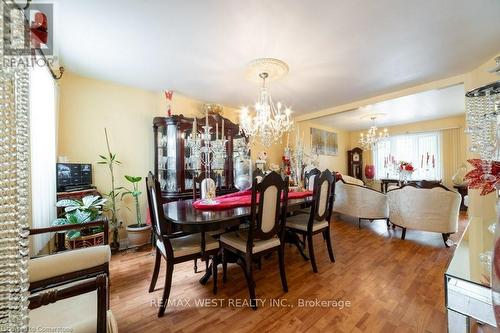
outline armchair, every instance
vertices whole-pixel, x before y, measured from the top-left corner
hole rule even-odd
[[[80,279],[91,276],[96,276],[100,274],[104,274],[109,275],[109,263],[111,255],[110,248],[108,244],[108,223],[107,219],[103,219],[83,224],[75,224],[56,226],[44,228],[29,229],[29,235],[35,235],[45,233],[79,229],[90,227],[102,226],[104,230],[104,245],[95,246],[68,251],[58,252],[52,255],[36,257],[30,259],[28,268],[29,272],[30,291],[34,291],[47,284],[56,285],[63,283],[70,279]]]
[[[30,328],[39,329],[45,327],[62,327],[69,328],[73,332],[117,332],[117,325],[109,306],[108,278],[109,274],[109,263],[111,255],[108,243],[108,221],[104,219],[83,224],[67,225],[29,230],[30,235],[99,226],[104,227],[104,245],[84,248],[38,257],[30,259],[28,266],[30,301]]]
[[[450,234],[458,231],[458,219],[461,200],[460,194],[449,189],[441,185],[436,185],[432,188],[420,188],[416,185],[409,184],[399,188],[388,191],[389,218],[391,223],[395,226],[400,226],[403,230],[401,239],[405,239],[407,228],[441,233],[446,247],[448,247],[447,241]]]
[[[103,273],[98,276],[85,280],[33,294],[29,297],[29,323],[30,331],[44,331],[44,329],[63,328],[76,333],[114,333],[118,332],[117,324],[110,310],[108,310],[108,277]]]

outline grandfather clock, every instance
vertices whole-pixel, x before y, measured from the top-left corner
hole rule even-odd
[[[362,180],[362,154],[363,150],[361,148],[357,147],[353,149],[348,151],[348,175],[356,178]]]

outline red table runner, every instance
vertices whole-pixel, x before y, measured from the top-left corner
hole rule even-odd
[[[251,205],[251,198],[252,190],[247,190],[216,197],[215,199],[217,203],[215,204],[207,204],[202,201],[204,200],[197,200],[193,203],[193,207],[197,209],[204,210],[221,210],[239,207],[245,207]],[[302,192],[288,192],[288,199],[295,199],[304,198],[312,195],[314,193],[311,191],[306,191]],[[257,200],[258,203],[258,197]]]

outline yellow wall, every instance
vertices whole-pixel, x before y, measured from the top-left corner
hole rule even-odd
[[[58,142],[58,156],[67,156],[70,162],[85,162],[94,164],[94,183],[102,194],[110,191],[110,180],[107,167],[96,164],[99,155],[106,152],[104,128],[107,128],[111,149],[122,163],[116,170],[117,186],[126,186],[130,185],[124,180],[124,175],[145,176],[149,170],[153,170],[153,143],[152,120],[154,116],[165,116],[167,107],[163,93],[148,91],[84,77],[66,72],[60,83],[60,104]],[[197,114],[200,118],[204,103],[174,92],[172,107],[173,114],[183,114],[190,117]],[[257,145],[252,147],[252,156],[254,160],[258,152],[266,150],[269,156],[269,163],[280,163],[282,153],[282,146],[278,144],[266,149]],[[129,198],[124,200],[125,205],[120,212],[120,216],[126,226],[135,223],[134,204]],[[224,107],[224,116],[236,123],[238,119],[237,110]],[[146,197],[144,194],[141,199],[141,212],[145,217]],[[139,188],[144,191],[146,185],[142,181]]]
[[[341,130],[325,126],[321,126],[315,123],[309,121],[297,122],[295,127],[299,129],[300,136],[304,135],[304,151],[308,154],[311,150],[311,141],[310,128],[316,128],[337,133],[338,143],[338,154],[334,156],[319,155],[319,169],[322,170],[328,169],[331,171],[337,171],[341,173],[346,173],[347,167],[347,150],[350,144],[350,137],[348,132],[344,130]],[[295,132],[290,135],[290,145],[295,146]]]

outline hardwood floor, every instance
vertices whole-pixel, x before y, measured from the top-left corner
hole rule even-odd
[[[113,255],[111,262],[111,308],[118,322],[120,332],[197,332],[201,331],[222,332],[446,332],[446,321],[444,303],[443,274],[455,248],[445,248],[440,234],[408,230],[405,241],[400,241],[401,229],[388,230],[384,221],[362,222],[362,228],[358,230],[357,219],[334,217],[331,230],[336,262],[331,264],[322,235],[315,236],[315,250],[319,273],[313,273],[309,262],[304,261],[294,247],[286,246],[285,255],[289,293],[282,292],[276,255],[262,261],[262,270],[255,269],[256,293],[258,298],[266,300],[267,304],[254,311],[248,307],[236,308],[234,302],[247,300],[248,292],[243,272],[238,265],[228,265],[228,283],[222,284],[221,267],[219,271],[219,291],[217,295],[212,295],[212,280],[204,287],[197,282],[203,273],[193,274],[193,263],[189,262],[175,267],[170,298],[179,303],[168,307],[163,318],[157,318],[157,309],[154,305],[161,297],[165,273],[164,263],[154,293],[147,293],[154,261],[150,248]],[[298,307],[300,300],[316,300],[345,301],[345,307]],[[221,302],[223,306],[201,307],[196,305],[194,301],[204,299]],[[458,240],[466,224],[466,215],[460,215],[459,233],[451,236],[454,241]],[[270,300],[283,300],[287,306],[270,306]],[[189,305],[179,304],[188,301]]]

